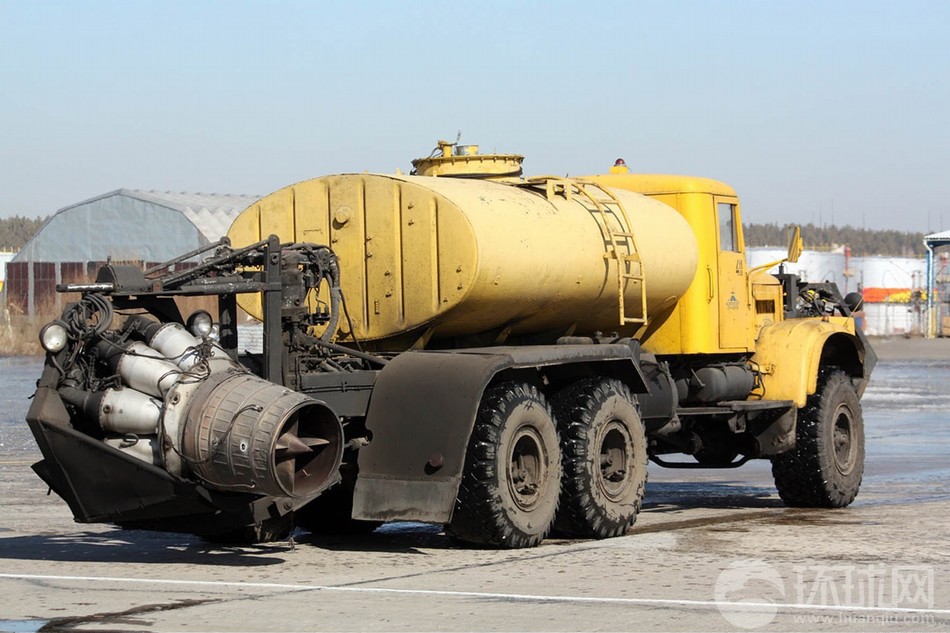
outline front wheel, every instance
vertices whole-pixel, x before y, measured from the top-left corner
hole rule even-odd
[[[857,495],[863,476],[865,438],[862,413],[858,397],[847,374],[837,369],[825,369],[819,376],[819,388],[799,412],[797,424],[795,449],[772,458],[772,473],[780,496],[787,506],[839,508],[849,505]]]
[[[596,379],[579,381],[559,393],[555,400],[555,412],[562,440],[563,467],[564,471],[560,507],[555,524],[556,530],[567,535],[585,538],[607,538],[623,535],[634,522],[639,511],[646,484],[648,460],[644,428],[635,403],[627,387],[616,379]]]
[[[464,471],[454,512],[446,532],[463,542],[506,548],[530,547],[539,544],[549,533],[556,513],[560,489],[561,461],[557,434],[550,406],[536,388],[525,383],[507,382],[489,388],[483,398],[467,450]]]

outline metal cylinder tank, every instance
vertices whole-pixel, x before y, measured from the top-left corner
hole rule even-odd
[[[803,282],[819,283],[827,281],[835,283],[844,292],[848,287],[848,278],[852,273],[846,269],[846,257],[843,249],[836,251],[819,251],[807,250],[802,252],[798,262],[784,264],[786,272],[798,275]],[[784,258],[788,250],[768,247],[747,248],[747,257],[750,267],[755,267]],[[773,274],[778,272],[779,266],[775,265],[767,271]]]
[[[368,174],[351,174],[316,178],[277,191],[245,210],[234,222],[228,234],[235,247],[255,242],[274,232],[284,241],[301,241],[328,245],[339,257],[343,292],[356,339],[378,342],[377,348],[399,349],[411,341],[484,334],[497,335],[497,341],[508,335],[556,332],[583,334],[595,331],[633,333],[639,325],[619,326],[618,261],[607,256],[612,239],[621,243],[624,256],[633,251],[631,240],[617,233],[635,235],[639,262],[622,263],[626,271],[646,280],[623,279],[627,316],[639,316],[644,287],[649,318],[664,318],[692,281],[697,263],[697,245],[689,225],[673,208],[639,194],[616,190],[607,192],[586,184],[587,198],[570,181],[538,181],[535,186],[459,178]],[[261,314],[259,297],[245,296],[241,307],[259,318]],[[347,321],[343,319],[338,339],[348,340]],[[589,197],[611,202],[597,205]]]
[[[905,289],[918,289],[926,286],[926,260],[894,257],[869,256],[855,259],[860,271],[860,279],[864,288]]]

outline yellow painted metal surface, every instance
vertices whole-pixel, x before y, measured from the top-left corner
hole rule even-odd
[[[823,347],[828,338],[836,334],[855,335],[854,320],[844,317],[830,317],[824,319],[814,318],[785,320],[762,328],[757,341],[757,349],[752,359],[762,373],[763,391],[758,394],[764,399],[775,400],[793,400],[798,407],[804,406],[808,395],[816,393],[818,372]]]
[[[713,202],[718,220],[717,233],[719,247],[717,255],[718,278],[716,291],[720,321],[719,334],[719,345],[722,350],[749,350],[753,344],[752,317],[753,313],[748,278],[741,225],[738,212],[738,199],[732,196],[713,196]]]
[[[783,320],[784,316],[783,288],[777,278],[763,271],[751,272],[751,282],[755,316],[754,321],[754,334],[753,338],[758,339],[762,328]]]
[[[445,141],[438,141],[437,147],[429,157],[416,159],[412,161],[414,175],[429,176],[438,176],[465,175],[469,177],[475,176],[486,179],[502,180],[521,177],[523,156],[514,154],[480,154],[478,145],[459,145]]]
[[[733,197],[737,196],[736,191],[727,184],[708,178],[678,175],[658,174],[626,173],[628,174],[587,176],[583,178],[598,181],[605,185],[637,192],[653,196],[657,195],[695,193]]]
[[[357,174],[322,177],[300,183],[271,194],[240,214],[228,234],[235,246],[246,245],[275,232],[284,241],[297,240],[329,245],[339,257],[343,291],[357,339],[377,341],[377,349],[402,349],[421,337],[441,338],[487,333],[501,342],[508,335],[540,333],[587,334],[597,331],[633,333],[637,326],[618,327],[616,260],[606,257],[607,241],[601,212],[582,196],[548,195],[544,187],[530,188],[490,181],[416,176]],[[632,192],[614,191],[626,210],[631,226],[624,226],[616,205],[607,205],[613,231],[636,233],[643,268],[649,314],[661,323],[695,278],[698,246],[688,223],[671,207]],[[624,297],[632,306],[640,303],[641,284],[628,280]],[[244,296],[240,304],[251,314],[260,317],[259,298]],[[339,339],[348,339],[344,318]]]
[[[644,349],[654,353],[664,355],[739,353],[754,350],[754,308],[745,260],[739,203],[734,189],[723,183],[710,179],[685,176],[648,174],[613,174],[585,177],[604,186],[638,192],[673,207],[687,220],[698,240],[699,259],[693,282],[676,307],[672,315],[656,328],[651,328],[644,341]],[[735,206],[735,224],[731,250],[722,249],[723,240],[718,219],[719,204]],[[677,248],[676,243],[670,242],[670,248]]]

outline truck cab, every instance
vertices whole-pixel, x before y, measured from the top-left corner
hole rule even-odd
[[[699,261],[692,284],[669,318],[648,333],[643,342],[644,349],[658,355],[677,354],[744,354],[754,349],[754,310],[749,281],[738,196],[732,187],[712,179],[686,176],[623,173],[585,177],[601,186],[636,192],[660,201],[676,209],[691,225],[699,247]]]

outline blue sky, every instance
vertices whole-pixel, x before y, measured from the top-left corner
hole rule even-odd
[[[950,2],[413,2],[0,2],[0,216],[48,214],[63,206],[121,187],[167,190],[264,194],[296,181],[336,172],[410,170],[410,159],[428,154],[438,138],[461,138],[484,149],[526,154],[525,172],[579,175],[603,171],[620,155],[636,171],[692,174],[721,179],[740,191],[746,222],[819,222],[918,231],[950,229]]]

